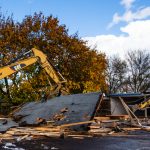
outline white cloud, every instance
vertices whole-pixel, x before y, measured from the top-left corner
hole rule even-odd
[[[150,7],[145,8],[141,9],[134,13],[133,12],[129,10],[130,11],[125,12],[123,16],[119,16],[116,12],[116,14],[114,14],[113,18],[113,22],[116,23],[120,22],[121,21],[129,22],[134,20],[138,20],[145,19],[150,16]]]
[[[130,9],[132,5],[132,3],[136,0],[121,0],[121,4],[125,6],[126,9]]]
[[[147,19],[149,16],[150,18],[150,7],[140,8],[142,9],[137,9],[137,11],[133,12],[131,9],[132,5],[135,0],[122,0],[121,2],[122,6],[123,4],[125,8],[125,11],[123,15],[119,15],[117,12],[113,15],[113,19],[111,23],[108,26],[108,28],[110,28],[116,24],[118,24],[120,22],[128,22],[126,23],[133,21]]]
[[[129,50],[135,50],[140,49],[144,50],[146,49],[150,51],[150,20],[145,20],[141,21],[135,21],[131,22],[127,25],[125,27],[121,27],[120,29],[122,33],[118,36],[114,35],[99,35],[95,37],[86,37],[82,39],[88,41],[87,44],[87,45],[92,47],[97,46],[97,50],[100,51],[104,52],[108,55],[110,56],[114,54],[118,54],[122,57],[124,57],[125,53]]]

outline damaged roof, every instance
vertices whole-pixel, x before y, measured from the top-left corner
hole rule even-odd
[[[26,122],[26,124],[36,124],[38,123],[37,118],[42,118],[46,120],[55,120],[55,124],[58,125],[59,125],[78,122],[87,121],[91,120],[94,115],[97,105],[98,105],[101,94],[98,92],[93,92],[95,93],[79,94],[69,95],[57,97],[51,99],[45,102],[31,102],[26,104],[18,111],[13,114],[13,116],[17,117],[18,116],[22,116],[21,121],[20,119],[19,123],[24,122]]]

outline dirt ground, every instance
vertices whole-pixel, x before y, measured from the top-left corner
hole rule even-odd
[[[150,150],[150,133],[146,134],[143,132],[137,135],[136,134],[136,133],[128,135],[129,136],[106,136],[87,138],[80,139],[68,138],[63,139],[59,138],[41,138],[29,140],[25,140],[18,142],[14,142],[6,141],[1,144],[0,145],[0,150],[12,149],[13,150],[59,150]],[[12,145],[10,144],[13,143]]]

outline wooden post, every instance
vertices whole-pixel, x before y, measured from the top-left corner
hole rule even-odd
[[[145,118],[147,119],[148,118],[147,111],[147,107],[143,110],[145,110]]]
[[[135,118],[137,122],[138,125],[141,126],[142,126],[138,118],[137,117],[127,105],[121,97],[119,97],[120,100],[125,109],[130,117],[131,121],[131,124],[136,125],[136,123],[134,119]]]

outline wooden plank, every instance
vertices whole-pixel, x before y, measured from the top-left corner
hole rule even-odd
[[[119,120],[102,120],[101,123],[108,123],[119,122]]]
[[[53,135],[51,136],[56,135],[60,135],[60,132],[39,132],[35,131],[29,132],[19,132],[7,131],[7,135],[12,135],[19,136],[32,135],[39,135],[46,136],[50,136]]]
[[[94,117],[98,114],[97,113],[101,106],[101,104],[103,100],[104,95],[103,92],[100,98],[99,103],[97,107],[95,112]]]
[[[4,140],[14,140],[15,138],[11,136],[1,136],[3,137],[0,136],[1,139]]]
[[[129,115],[105,115],[111,118],[112,119],[128,119],[129,117]]]
[[[98,129],[92,129],[88,131],[91,133],[104,133],[112,131],[112,129],[110,128],[102,128]]]
[[[126,111],[130,117],[131,123],[133,125],[135,125],[142,126],[139,119],[138,118],[134,113],[128,106],[120,96],[119,98]],[[135,122],[135,120],[136,120],[136,121]]]
[[[78,139],[82,139],[80,140],[84,139],[84,137],[80,137],[76,136],[78,137],[73,137],[71,138]]]
[[[135,128],[132,127],[128,128],[120,128],[126,131],[130,131],[137,130],[141,130],[141,128]]]
[[[94,117],[94,119],[99,121],[104,120],[110,120],[110,117],[106,116],[107,117]]]
[[[99,129],[101,127],[99,126],[90,126],[90,129]]]
[[[12,135],[10,134],[5,133],[2,135],[0,135],[0,138],[7,137],[12,137]]]
[[[28,132],[37,131],[50,132],[60,131],[60,127],[55,128],[41,127],[35,127],[33,128],[12,128],[8,131],[21,132]]]
[[[43,131],[59,131],[60,129],[60,127],[53,128],[43,127],[36,127],[33,129]]]
[[[26,135],[25,135],[21,137],[17,138],[17,142],[18,142],[29,137],[31,135],[28,134]]]
[[[73,126],[85,124],[89,124],[94,122],[94,120],[90,121],[80,122],[75,123],[65,124],[60,126],[60,128],[68,127]]]
[[[66,135],[69,137],[93,137],[90,135],[80,135],[76,134],[72,134],[70,135]]]

